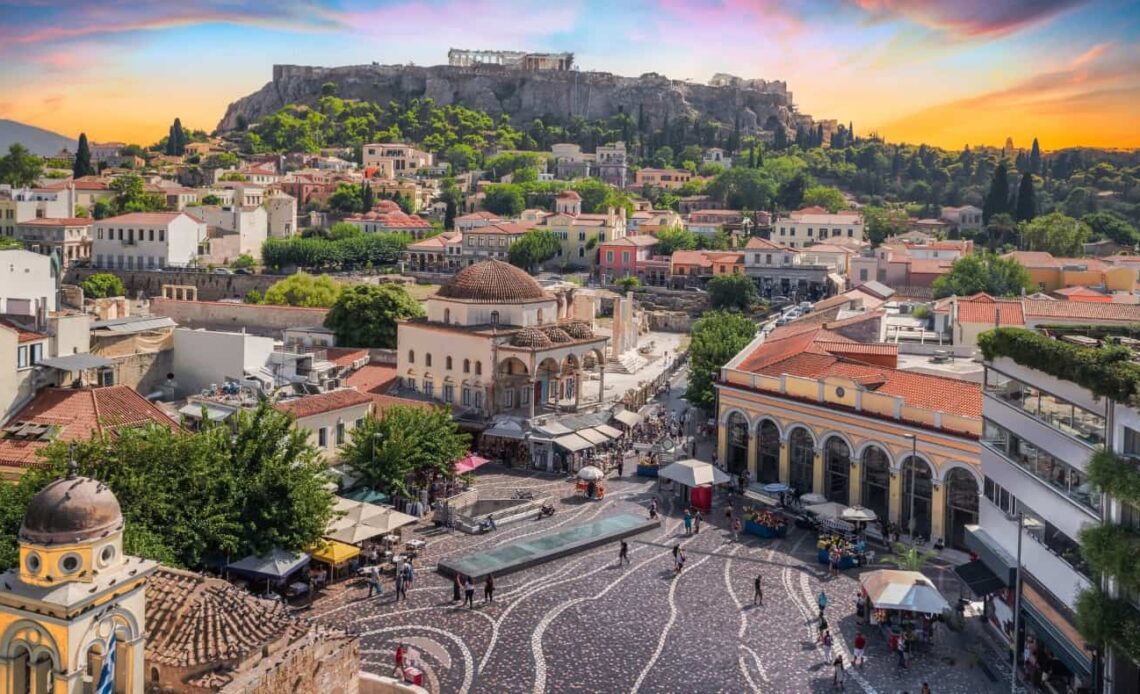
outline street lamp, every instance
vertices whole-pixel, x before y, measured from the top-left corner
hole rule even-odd
[[[914,472],[916,467],[917,453],[917,438],[915,434],[905,434],[904,437],[910,439],[912,444],[912,455],[909,462],[910,463],[908,472],[909,488],[908,532],[913,546],[915,545],[915,536],[916,520],[914,516],[915,486]]]

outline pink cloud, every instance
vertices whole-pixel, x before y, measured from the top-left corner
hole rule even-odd
[[[1090,0],[848,0],[879,19],[899,16],[914,22],[964,38],[1005,35],[1050,18],[1079,5],[1085,4]]]
[[[376,7],[372,9],[334,13],[329,17],[343,26],[366,35],[381,36],[388,42],[396,44],[413,40],[430,40],[436,42],[451,42],[456,48],[542,48],[540,40],[555,34],[572,30],[580,14],[577,2],[560,2],[537,6],[514,2],[496,2],[489,0],[449,0],[443,3],[414,2]],[[447,17],[454,21],[440,21]]]

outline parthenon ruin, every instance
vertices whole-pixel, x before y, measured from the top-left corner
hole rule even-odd
[[[453,48],[448,51],[449,66],[468,67],[486,65],[497,65],[513,69],[564,71],[571,70],[575,54],[569,52],[557,53],[532,53],[521,51],[477,50],[457,49]]]

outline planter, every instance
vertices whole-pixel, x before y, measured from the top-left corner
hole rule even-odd
[[[750,520],[744,522],[744,532],[763,538],[778,538],[785,537],[787,533],[787,526],[776,528],[772,528]]]
[[[659,466],[651,466],[637,465],[637,468],[636,472],[637,476],[652,477],[658,477],[659,470]]]
[[[851,568],[855,566],[855,557],[848,555],[843,555],[839,561],[839,567],[841,570]],[[825,565],[829,563],[830,559],[829,551],[825,549],[818,549],[818,562]]]

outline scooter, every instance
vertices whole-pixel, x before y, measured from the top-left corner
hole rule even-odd
[[[553,516],[556,510],[553,504],[548,503],[544,503],[539,510],[537,519],[540,520],[545,517]]]

